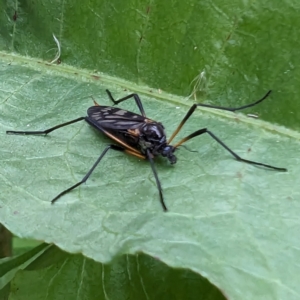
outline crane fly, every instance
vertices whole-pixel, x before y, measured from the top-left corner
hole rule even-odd
[[[110,138],[114,143],[106,146],[92,167],[87,173],[82,180],[58,194],[51,202],[53,204],[62,196],[87,181],[87,180],[102,159],[109,150],[122,151],[142,159],[148,160],[154,176],[159,193],[160,200],[163,210],[167,212],[167,207],[164,200],[161,184],[155,167],[154,160],[156,156],[166,157],[171,164],[175,164],[177,160],[175,153],[178,147],[191,139],[206,133],[230,153],[236,160],[250,164],[260,166],[279,171],[287,171],[287,169],[249,160],[242,158],[232,150],[212,132],[206,128],[202,128],[194,132],[183,138],[178,142],[172,145],[170,144],[186,122],[191,116],[198,106],[234,112],[240,110],[254,106],[260,103],[270,95],[271,90],[262,98],[253,103],[236,108],[232,108],[202,104],[193,104],[169,139],[167,139],[163,124],[147,117],[140,99],[138,95],[134,93],[117,100],[114,99],[110,91],[106,90],[108,96],[115,106],[116,105],[129,99],[134,99],[141,114],[138,114],[113,106],[103,106],[94,101],[95,105],[87,109],[87,116],[78,118],[41,131],[7,131],[6,134],[42,135],[46,135],[51,132],[62,127],[84,120],[99,131]]]

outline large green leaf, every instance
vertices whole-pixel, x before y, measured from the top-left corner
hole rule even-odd
[[[7,0],[1,0],[3,8],[0,12],[1,33],[0,38],[0,49],[41,58],[51,61],[54,56],[56,46],[52,37],[53,32],[62,45],[62,62],[79,67],[101,71],[137,83],[145,83],[153,88],[166,90],[174,94],[188,95],[191,91],[191,83],[202,71],[206,74],[201,90],[201,95],[217,104],[234,105],[242,99],[248,99],[249,95],[263,94],[265,90],[273,89],[277,91],[272,104],[256,109],[264,119],[298,129],[300,128],[300,101],[298,101],[300,73],[298,66],[300,62],[298,51],[300,44],[298,36],[300,21],[298,16],[299,2],[294,0],[250,1],[239,0],[231,1],[218,0],[212,1],[206,0],[142,1],[67,0],[55,5],[49,1],[36,1],[30,0],[18,2]],[[12,19],[17,10],[17,20]]]
[[[260,118],[299,129],[299,75],[298,2],[277,0],[266,4],[250,1],[171,1],[154,2],[94,1],[64,1],[61,6],[49,1],[25,1],[20,3],[2,0],[0,48],[8,54],[1,52],[0,135],[0,221],[16,235],[53,242],[70,253],[80,252],[96,261],[107,262],[121,254],[144,252],[159,259],[173,267],[188,268],[203,275],[234,299],[298,299],[300,293],[298,283],[299,238],[299,133],[294,131],[237,114],[198,109],[182,131],[181,136],[206,126],[244,158],[289,168],[289,173],[274,172],[236,162],[230,155],[208,136],[192,140],[188,145],[195,153],[182,148],[178,153],[178,164],[172,167],[162,159],[157,159],[157,167],[170,213],[162,214],[157,189],[149,166],[146,162],[118,153],[109,153],[85,185],[62,198],[54,207],[48,203],[59,192],[81,179],[91,166],[109,141],[83,122],[59,130],[46,137],[38,136],[6,136],[5,131],[10,129],[29,130],[42,129],[85,115],[86,110],[92,103],[90,95],[94,96],[100,104],[109,105],[104,89],[109,88],[117,98],[128,93],[127,89],[140,93],[147,113],[151,118],[164,122],[169,136],[187,111],[192,102],[165,93],[189,95],[199,75],[200,84],[196,95],[202,100],[217,104],[235,106],[251,102],[259,98],[269,89],[274,89],[271,97],[262,104],[245,112],[258,113]],[[48,65],[20,55],[29,55],[51,61],[54,57],[52,33],[58,37],[62,47],[62,64],[58,66]],[[100,74],[100,79],[81,68],[97,70],[119,78]],[[133,102],[123,104],[124,109],[137,110]],[[17,9],[17,21],[12,19]]]
[[[300,171],[298,155],[299,142],[297,133],[237,114],[198,109],[182,131],[182,135],[206,126],[244,158],[268,163],[290,169],[287,173],[272,171],[237,162],[209,136],[194,139],[190,141],[189,148],[198,152],[190,152],[183,148],[178,151],[178,163],[174,167],[161,159],[157,159],[157,169],[163,186],[165,198],[170,212],[162,213],[157,190],[149,164],[122,153],[109,152],[86,184],[60,199],[55,205],[50,205],[50,201],[56,194],[80,180],[96,160],[109,140],[103,137],[85,123],[80,123],[58,130],[47,136],[18,136],[6,135],[5,131],[10,129],[27,130],[43,129],[84,115],[87,108],[92,102],[89,95],[94,95],[101,104],[109,104],[102,83],[62,76],[46,65],[37,69],[21,66],[20,62],[15,61],[10,64],[3,62],[1,68],[3,91],[1,98],[1,193],[0,221],[18,236],[51,242],[72,253],[80,252],[100,262],[107,262],[119,255],[142,251],[161,260],[171,266],[189,268],[206,276],[209,280],[235,297],[240,297],[247,291],[249,300],[254,295],[288,295],[291,300],[297,293],[297,279],[298,265],[290,262],[298,259],[297,252],[288,249],[299,248],[298,231],[299,186],[296,179]],[[176,105],[142,96],[146,112],[151,118],[163,121],[169,135],[190,107],[177,101]],[[115,97],[125,95],[124,91],[109,84]],[[122,105],[125,109],[136,110],[134,101]],[[271,97],[263,105],[272,103]],[[282,282],[285,288],[275,282]]]

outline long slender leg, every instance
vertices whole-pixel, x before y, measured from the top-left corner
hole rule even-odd
[[[168,211],[168,210],[164,202],[163,196],[162,189],[157,173],[153,159],[153,157],[149,150],[147,148],[147,157],[150,163],[152,170],[153,173],[156,181],[157,186],[159,191],[160,201],[164,211]]]
[[[231,111],[235,112],[233,111],[241,110],[247,108],[252,107],[260,103],[266,99],[270,94],[273,91],[269,90],[266,94],[265,96],[258,100],[250,104],[235,108],[224,107],[220,106],[215,106],[204,104],[197,104],[197,106],[199,106],[211,108],[223,110]]]
[[[258,104],[264,100],[270,95],[271,91],[272,90],[268,91],[266,95],[262,98],[253,103],[239,107],[235,108],[231,108],[218,106],[215,106],[203,104],[194,104],[187,113],[186,115],[177,128],[172,135],[168,141],[168,143],[170,143],[178,133],[182,127],[192,114],[198,106],[206,107],[210,108],[223,110],[230,111],[235,111],[240,110],[257,105]]]
[[[106,147],[97,160],[92,167],[80,182],[79,182],[67,189],[63,191],[59,194],[53,199],[52,198],[51,204],[52,204],[57,201],[60,197],[74,189],[78,186],[86,182],[87,180],[94,170],[104,156],[110,149],[120,151],[124,151],[124,148],[121,147],[116,145],[110,145]]]
[[[85,117],[81,117],[76,119],[75,119],[65,123],[60,124],[48,129],[41,131],[6,131],[7,134],[16,134],[33,135],[38,135],[47,134],[55,130],[68,125],[78,122],[85,119]]]
[[[242,158],[233,151],[219,139],[219,138],[206,128],[204,128],[199,130],[198,130],[184,138],[176,144],[173,146],[176,148],[187,141],[195,137],[203,134],[206,133],[208,134],[224,148],[233,155],[236,159],[236,160],[244,162],[255,165],[263,166],[268,168],[280,171],[287,171],[287,169],[286,168],[282,168],[276,167],[269,165],[253,161],[245,159]]]
[[[134,93],[124,97],[118,100],[115,100],[112,95],[110,91],[107,88],[106,91],[110,99],[114,104],[115,105],[126,100],[131,99],[129,98],[134,98],[135,101],[143,117],[146,117],[146,115],[141,101],[138,95]]]
[[[176,130],[175,130],[171,136],[168,141],[168,144],[172,143],[171,142],[181,129],[185,123],[190,117],[197,107],[197,104],[194,104],[189,110],[183,119],[180,123]]]

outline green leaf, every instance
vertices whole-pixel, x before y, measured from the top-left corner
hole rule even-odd
[[[1,290],[7,286],[18,271],[24,269],[33,262],[49,248],[50,248],[50,246],[44,243],[25,253],[21,255],[15,257],[9,258],[4,258],[0,260],[0,280],[0,290]]]
[[[281,256],[286,246],[298,248],[297,230],[299,189],[296,176],[299,172],[299,161],[297,155],[299,134],[243,115],[198,108],[179,135],[184,136],[202,127],[207,127],[228,145],[244,158],[289,168],[289,173],[272,171],[237,162],[208,135],[191,140],[187,147],[198,152],[191,152],[183,148],[178,151],[178,163],[172,167],[163,159],[157,159],[157,170],[163,186],[165,200],[170,212],[163,213],[159,201],[157,187],[148,163],[119,152],[108,153],[86,184],[61,198],[54,206],[49,201],[60,192],[80,180],[86,173],[110,141],[83,122],[62,128],[46,136],[22,136],[6,135],[5,130],[40,130],[85,115],[85,111],[92,103],[90,95],[94,96],[100,104],[110,105],[104,90],[108,86],[117,99],[126,93],[108,82],[108,77],[104,86],[101,81],[83,80],[64,72],[65,67],[56,67],[60,74],[47,65],[36,68],[24,66],[15,59],[10,65],[2,61],[1,70],[2,77],[0,146],[1,152],[1,199],[0,220],[7,228],[20,237],[33,238],[55,244],[71,253],[79,252],[99,262],[108,262],[122,254],[146,253],[174,267],[189,268],[203,275],[230,294],[240,297],[247,290],[248,295],[284,294],[291,298],[297,293],[296,282],[297,265],[289,262],[297,259],[297,252],[289,250],[289,255]],[[147,116],[165,123],[168,136],[174,130],[187,111],[189,106],[166,94],[160,95],[168,100],[177,101],[176,105],[141,94]],[[137,111],[133,100],[121,106],[132,111]],[[285,288],[275,282],[284,282]]]
[[[188,268],[206,277],[233,299],[298,299],[300,294],[298,282],[299,240],[299,119],[299,70],[298,5],[296,1],[273,1],[268,3],[248,1],[189,1],[168,2],[74,1],[55,5],[50,1],[2,2],[0,48],[1,52],[0,135],[0,222],[20,237],[32,238],[54,243],[70,253],[81,253],[100,262],[108,262],[121,254],[143,252],[159,259],[173,267]],[[236,106],[249,103],[263,96],[269,88],[273,90],[271,97],[260,105],[244,112],[258,114],[260,119],[273,122],[267,123],[237,114],[198,109],[179,135],[184,136],[200,128],[207,127],[242,157],[288,168],[288,173],[274,172],[236,162],[230,155],[208,136],[194,139],[187,144],[195,153],[182,148],[178,152],[178,164],[172,167],[161,158],[156,163],[169,213],[163,214],[159,203],[157,189],[149,165],[145,162],[121,153],[108,153],[86,184],[60,199],[54,207],[48,203],[58,193],[80,180],[86,173],[109,141],[83,122],[58,130],[47,136],[6,136],[5,130],[31,130],[42,129],[85,115],[86,109],[92,104],[91,95],[102,105],[111,105],[104,91],[108,87],[117,99],[132,91],[139,92],[148,116],[164,123],[169,137],[192,104],[174,94],[188,96],[195,89],[196,101],[226,106]],[[62,46],[61,66],[46,64],[35,58],[52,61],[56,51],[53,32]],[[122,104],[125,109],[137,111],[134,102]],[[110,75],[97,72],[93,75],[82,69],[97,70]],[[275,123],[287,126],[296,131],[273,125]],[[13,19],[16,10],[18,19]]]
[[[79,0],[65,1],[60,5],[54,5],[49,1],[38,1],[28,0],[25,2],[3,1],[3,8],[0,12],[0,23],[3,29],[0,38],[0,50],[11,51],[51,61],[55,55],[56,47],[52,34],[56,35],[62,46],[61,62],[78,67],[100,71],[139,84],[146,84],[151,87],[186,96],[192,91],[192,80],[204,71],[205,76],[199,96],[205,99],[210,99],[213,103],[233,106],[252,95],[255,97],[271,89],[275,91],[272,105],[255,108],[261,118],[300,130],[300,101],[298,101],[300,72],[297,67],[300,63],[298,29],[300,23],[297,11],[299,7],[298,2],[290,0],[254,1],[235,0],[230,2],[222,0],[212,2],[208,0],[164,1],[113,1],[95,0],[85,1]],[[16,10],[18,17],[16,21],[12,20]]]
[[[225,299],[221,293],[205,279],[189,270],[179,269],[172,269],[154,258],[141,254],[124,256],[115,260],[110,265],[105,265],[96,262],[81,255],[70,255],[60,250],[52,245],[41,255],[25,269],[19,271],[11,284],[12,285],[10,296],[13,299],[72,299],[145,299],[199,299],[199,294],[204,299]]]
[[[19,255],[24,253],[30,250],[34,247],[39,245],[41,243],[38,241],[34,240],[22,239],[16,236],[14,236],[13,241],[13,255]]]

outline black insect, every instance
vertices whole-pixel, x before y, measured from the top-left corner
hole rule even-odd
[[[15,11],[13,17],[12,16],[14,22],[15,21],[16,21],[18,17],[17,11]]]
[[[236,108],[230,108],[201,104],[194,104],[189,110],[171,137],[167,140],[164,127],[161,123],[147,118],[141,100],[137,94],[131,94],[116,101],[113,97],[109,90],[105,90],[114,105],[129,99],[133,97],[140,111],[141,115],[115,107],[105,106],[99,106],[95,101],[95,106],[90,107],[87,111],[87,115],[42,131],[7,131],[6,134],[19,134],[32,135],[47,134],[59,128],[84,120],[118,144],[111,144],[106,147],[92,167],[80,182],[63,191],[54,198],[51,202],[52,204],[56,201],[63,195],[69,192],[86,181],[104,156],[110,149],[119,151],[123,151],[142,159],[147,159],[150,163],[156,182],[159,192],[161,204],[165,212],[167,210],[163,197],[161,185],[154,164],[154,157],[160,155],[167,158],[171,164],[175,164],[177,159],[174,153],[182,144],[193,138],[206,133],[208,134],[223,147],[234,156],[236,160],[280,171],[286,171],[286,168],[280,168],[265,164],[241,158],[226,145],[214,134],[206,128],[200,129],[185,137],[175,144],[171,146],[171,142],[198,106],[230,111],[236,111],[251,107],[261,102],[267,98],[271,92],[270,90],[262,99],[250,104]]]

